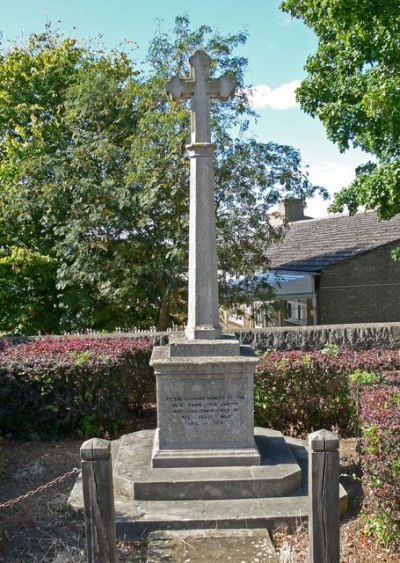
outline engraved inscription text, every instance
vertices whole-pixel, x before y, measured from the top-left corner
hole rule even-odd
[[[183,424],[190,426],[213,426],[215,427],[222,426],[226,423],[231,422],[237,413],[239,413],[242,406],[245,402],[246,396],[239,394],[233,395],[186,396],[167,396],[166,399],[173,417],[181,420]]]

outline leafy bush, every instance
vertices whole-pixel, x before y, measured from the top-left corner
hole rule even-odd
[[[358,369],[349,374],[349,378],[352,383],[359,386],[366,385],[371,385],[379,383],[385,383],[386,379],[384,375],[379,373],[371,372],[364,370]]]
[[[348,400],[349,390],[348,380],[344,372],[337,369],[337,357],[330,355],[325,355],[320,352],[305,353],[297,351],[290,352],[272,352],[265,356],[258,365],[255,378],[255,414],[257,423],[294,435],[303,434],[312,430],[336,425],[347,426],[352,417],[353,412]]]
[[[149,365],[152,344],[144,339],[140,341],[126,338],[113,338],[66,337],[62,338],[47,338],[14,346],[6,345],[0,352],[0,427],[4,435],[19,436],[54,436],[70,432],[86,435],[116,435],[134,416],[139,415],[147,402],[154,401],[155,383],[153,372]]]
[[[349,349],[331,348],[320,351],[312,351],[270,352],[263,356],[257,367],[255,377],[255,415],[257,424],[274,428],[288,434],[301,435],[322,428],[337,427],[343,432],[353,430],[358,424],[358,411],[357,396],[358,386],[367,382],[375,382],[388,373],[400,369],[400,355],[397,351],[374,349],[366,351],[357,351]]]
[[[317,429],[335,427],[343,431],[358,432],[362,426],[363,444],[362,464],[367,533],[372,533],[385,544],[400,545],[400,352],[374,349],[366,351],[357,351],[329,346],[319,352],[270,352],[263,357],[257,367],[255,377],[255,411],[257,423],[280,430],[288,434],[302,435]]]
[[[363,450],[362,461],[363,465],[364,506],[367,517],[367,533],[373,533],[382,543],[400,545],[400,387],[396,385],[388,385],[386,386],[377,386],[372,389],[365,390],[361,398],[361,418],[363,429]]]
[[[321,353],[325,355],[336,357],[340,355],[340,348],[337,344],[329,343],[328,343],[321,349]]]

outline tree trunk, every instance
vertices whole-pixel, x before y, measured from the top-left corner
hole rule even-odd
[[[160,331],[166,331],[168,327],[169,320],[170,306],[169,299],[166,297],[164,297],[161,302],[159,313],[159,317],[157,325],[157,330]]]

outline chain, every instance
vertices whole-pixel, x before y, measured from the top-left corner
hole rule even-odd
[[[46,484],[38,487],[38,488],[16,498],[8,501],[4,503],[0,504],[0,510],[9,507],[18,503],[33,496],[54,486],[60,483],[64,480],[71,476],[77,474],[80,470],[77,468],[75,468],[70,471],[65,473],[65,474],[58,477]]]

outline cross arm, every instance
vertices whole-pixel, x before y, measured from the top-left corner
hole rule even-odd
[[[174,101],[184,98],[189,98],[194,94],[195,82],[190,79],[182,79],[177,76],[173,76],[165,85],[165,89]],[[225,101],[232,95],[236,86],[235,82],[224,76],[214,80],[210,80],[206,82],[206,91],[210,98],[216,98],[220,100]]]
[[[182,98],[190,98],[193,94],[195,85],[193,80],[187,79],[182,79],[177,76],[173,76],[165,85],[165,90],[171,97],[174,101],[178,100]]]
[[[223,76],[215,80],[207,81],[207,91],[208,95],[212,98],[216,98],[222,101],[226,101],[234,92],[236,85],[236,83],[225,76]]]

